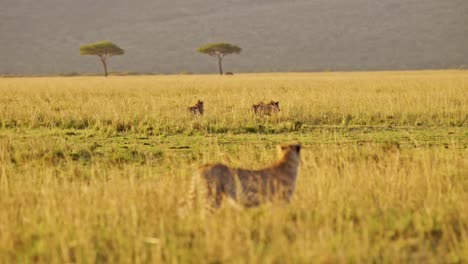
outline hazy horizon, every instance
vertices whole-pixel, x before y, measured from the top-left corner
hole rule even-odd
[[[174,3],[168,0],[155,1],[143,0],[133,3],[122,0],[112,1],[110,5],[103,1],[44,0],[40,2],[29,0],[6,0],[0,10],[0,74],[49,75],[74,72],[100,74],[102,70],[98,58],[91,56],[81,56],[78,49],[82,45],[108,39],[126,50],[126,55],[110,58],[109,67],[110,72],[167,73],[191,72],[196,73],[217,73],[216,60],[195,51],[198,46],[212,42],[230,42],[243,48],[242,54],[227,56],[224,62],[225,70],[234,72],[345,71],[378,70],[453,69],[468,68],[468,1],[460,0],[390,0],[383,2],[363,0],[296,0],[292,1],[264,0],[252,2],[245,0],[218,1],[210,0],[195,0],[185,3]]]

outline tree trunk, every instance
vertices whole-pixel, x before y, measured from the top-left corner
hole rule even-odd
[[[218,56],[218,61],[219,71],[220,75],[223,75],[222,61],[222,57],[220,56]]]
[[[104,76],[107,77],[108,75],[107,66],[106,59],[103,57],[101,57],[101,61],[103,65],[104,69]]]

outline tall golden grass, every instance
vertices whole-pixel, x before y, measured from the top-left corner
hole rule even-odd
[[[223,76],[141,76],[100,78],[96,77],[0,79],[0,263],[246,263],[463,263],[468,261],[468,163],[467,155],[468,75],[464,71],[271,74]],[[267,204],[257,208],[238,211],[226,206],[211,214],[203,215],[195,209],[182,218],[177,213],[178,206],[185,198],[194,169],[205,162],[223,162],[235,166],[260,168],[275,159],[275,143],[293,141],[303,142],[302,160],[296,193],[290,205]],[[251,105],[260,100],[280,100],[281,113],[270,117],[258,117],[252,114]],[[193,118],[186,109],[199,98],[205,101],[205,116]]]
[[[295,122],[311,125],[410,125],[438,125],[461,126],[466,125],[468,108],[466,92],[468,88],[467,75],[465,71],[447,72],[341,73],[306,74],[277,74],[221,76],[169,76],[115,77],[106,79],[99,77],[4,79],[0,82],[2,110],[0,116],[4,127],[90,128],[112,128],[120,132],[127,131],[143,133],[150,129],[158,133],[170,134],[191,131],[195,127],[186,109],[200,98],[205,100],[206,113],[202,123],[195,128],[204,132],[229,131],[237,133],[249,132],[260,122],[252,116],[251,105],[262,100],[279,99],[282,112],[278,117],[267,121],[276,123],[275,129],[283,131],[290,131]]]

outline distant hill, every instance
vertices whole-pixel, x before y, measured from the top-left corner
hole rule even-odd
[[[155,0],[4,0],[0,5],[0,74],[54,74],[71,72],[88,73],[100,73],[101,67],[97,58],[79,55],[79,45],[104,40],[113,41],[126,50],[126,55],[112,58],[109,63],[111,71],[128,72],[169,73],[187,72],[204,73],[216,73],[216,61],[195,51],[202,44],[221,41],[234,43],[242,47],[243,51],[239,56],[233,55],[225,59],[225,70],[235,72],[352,70],[461,68],[468,68],[468,0],[390,0],[382,1],[360,0],[229,0],[190,0],[185,1]]]

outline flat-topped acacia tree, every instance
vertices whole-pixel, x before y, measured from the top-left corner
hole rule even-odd
[[[102,42],[93,43],[93,44],[84,45],[80,47],[80,54],[83,55],[97,55],[100,59],[103,65],[104,69],[104,76],[108,77],[107,64],[107,59],[112,56],[124,54],[124,50],[119,47],[115,44],[111,42],[106,41],[102,41]]]
[[[221,76],[223,73],[222,61],[224,57],[225,56],[231,54],[238,54],[243,50],[239,47],[228,43],[212,43],[199,47],[197,50],[198,52],[212,56],[217,58],[218,62],[219,72]]]

